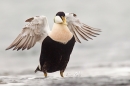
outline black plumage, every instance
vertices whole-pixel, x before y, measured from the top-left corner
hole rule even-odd
[[[61,70],[60,71],[64,70],[62,71],[64,71],[66,67],[70,57],[70,55],[73,49],[75,42],[75,38],[73,37],[65,44],[52,40],[48,35],[44,40],[42,44],[40,59],[41,70],[39,71],[41,71],[45,70],[49,73],[57,71]]]

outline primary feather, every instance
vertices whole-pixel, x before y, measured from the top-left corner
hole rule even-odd
[[[28,49],[29,49],[33,47],[36,43],[37,42],[42,42],[46,36],[47,36],[50,29],[46,18],[45,16],[35,16],[37,17],[33,17],[26,20],[25,22],[28,22],[28,24],[26,24],[22,31],[18,36],[7,49],[6,47],[6,50],[13,48],[15,48],[12,50],[18,50],[23,49],[21,50]]]
[[[74,35],[76,41],[80,43],[81,43],[80,39],[79,39],[78,35],[83,39],[85,40],[92,39],[92,37],[96,37],[96,35],[100,35],[97,33],[102,31],[99,29],[93,28],[81,22],[80,21],[77,17],[77,15],[73,13],[66,13],[65,16],[66,14],[66,18],[68,26],[68,27],[70,30]]]

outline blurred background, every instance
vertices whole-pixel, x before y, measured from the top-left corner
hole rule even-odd
[[[1,0],[0,3],[0,58],[0,75],[10,75],[14,74],[15,75],[23,74],[21,75],[28,74],[34,74],[34,72],[33,72],[37,66],[39,62],[40,50],[40,44],[38,43],[32,48],[29,50],[21,51],[15,51],[11,50],[5,51],[5,50],[12,42],[22,30],[22,29],[26,23],[24,21],[29,18],[35,16],[41,15],[45,15],[48,19],[51,28],[53,24],[53,19],[55,15],[58,11],[71,12],[77,14],[78,18],[83,22],[89,26],[101,29],[102,31],[98,37],[92,39],[94,39],[95,40],[84,41],[83,39],[81,45],[80,43],[76,43],[75,47],[71,56],[68,66],[66,70],[66,77],[68,72],[70,75],[78,73],[82,76],[87,76],[100,75],[105,74],[103,75],[126,74],[124,75],[130,74],[130,35],[130,0],[68,0],[70,1],[64,0],[37,0],[33,1],[29,0],[15,0],[11,1],[7,0]]]

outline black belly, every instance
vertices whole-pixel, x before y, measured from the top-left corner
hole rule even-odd
[[[48,72],[54,72],[60,70],[65,70],[66,67],[70,57],[70,55],[73,49],[74,43],[75,45],[75,40],[73,36],[72,39],[70,41],[69,40],[67,44],[60,43],[53,40],[48,36],[44,39],[44,40],[42,44],[42,46],[40,58],[40,64],[43,69],[43,65],[44,67],[47,71]]]

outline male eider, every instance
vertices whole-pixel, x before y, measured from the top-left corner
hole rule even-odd
[[[40,62],[38,66],[34,72],[41,71],[43,72],[45,77],[47,77],[47,73],[51,73],[53,72],[60,71],[60,73],[61,77],[65,77],[63,75],[63,73],[65,70],[69,60],[70,56],[71,53],[75,44],[75,42],[77,42],[81,43],[80,39],[79,39],[78,35],[85,40],[92,39],[91,37],[96,37],[96,35],[100,35],[96,32],[100,32],[100,29],[96,29],[89,26],[81,22],[80,21],[77,17],[77,15],[73,13],[70,13],[58,12],[54,18],[54,23],[52,29],[53,30],[50,30],[47,19],[45,16],[38,16],[27,19],[25,22],[28,22],[28,24],[26,24],[22,31],[18,36],[6,50],[13,48],[13,50],[18,50],[23,49],[21,50],[27,49],[27,50],[33,47],[36,43],[36,42],[40,42],[41,43],[41,47]]]

